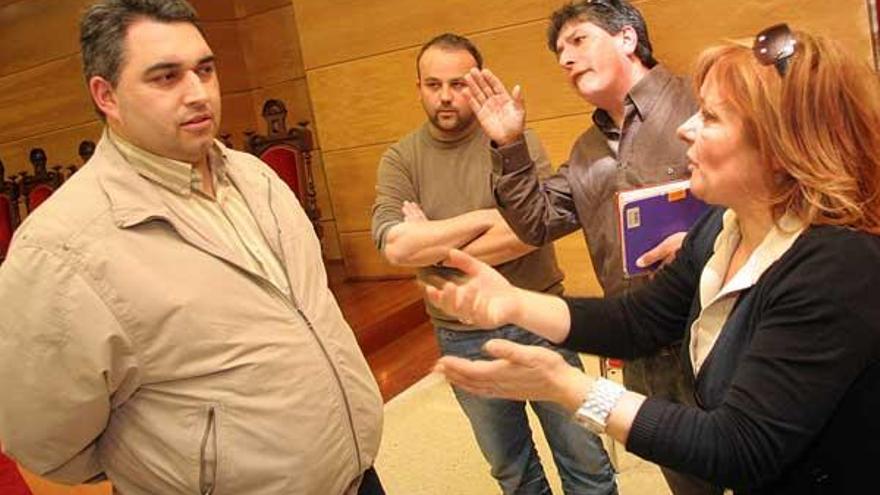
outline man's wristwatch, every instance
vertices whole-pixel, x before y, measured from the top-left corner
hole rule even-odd
[[[596,434],[604,433],[607,425],[607,419],[615,405],[626,390],[623,386],[613,381],[603,378],[597,378],[588,392],[585,400],[575,413],[574,418],[577,423]]]

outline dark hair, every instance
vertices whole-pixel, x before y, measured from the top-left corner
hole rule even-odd
[[[478,69],[483,69],[483,61],[482,56],[477,48],[468,38],[452,33],[444,33],[431,39],[422,46],[416,58],[416,65],[417,73],[420,79],[419,63],[424,53],[430,48],[436,46],[444,49],[457,50],[464,50],[471,54],[475,61]]]
[[[176,22],[185,22],[193,24],[201,32],[196,12],[191,5],[184,0],[102,0],[90,6],[84,13],[80,23],[80,39],[83,67],[83,73],[87,83],[93,76],[99,76],[110,82],[113,87],[117,85],[124,57],[124,41],[128,28],[134,21],[144,18],[167,23]]]
[[[640,12],[626,0],[578,0],[565,5],[551,15],[547,33],[548,47],[553,53],[557,53],[556,46],[560,32],[565,25],[573,21],[584,21],[591,22],[613,36],[619,33],[624,27],[629,26],[634,29],[638,37],[638,42],[635,53],[638,58],[645,67],[650,69],[658,63],[652,54],[652,48],[646,24]]]

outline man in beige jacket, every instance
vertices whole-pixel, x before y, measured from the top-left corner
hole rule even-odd
[[[220,94],[213,55],[196,23],[195,11],[183,0],[105,0],[87,10],[80,26],[84,71],[93,100],[107,127],[91,161],[24,222],[0,271],[0,381],[5,399],[0,405],[0,441],[7,454],[32,471],[61,482],[79,483],[109,478],[120,494],[328,494],[383,493],[373,465],[381,436],[382,404],[375,381],[330,291],[313,227],[288,188],[260,159],[228,149],[214,139],[220,120]]]

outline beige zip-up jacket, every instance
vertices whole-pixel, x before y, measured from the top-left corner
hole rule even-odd
[[[166,209],[153,185],[136,173],[105,137],[98,145],[93,159],[23,223],[0,270],[0,443],[5,451],[31,471],[71,484],[108,476],[119,494],[355,494],[361,474],[374,462],[381,436],[382,402],[375,381],[328,286],[318,240],[291,190],[263,163],[251,155],[221,148],[229,162],[229,175],[247,201],[267,241],[286,269],[293,297],[288,298],[238,260],[236,255]]]

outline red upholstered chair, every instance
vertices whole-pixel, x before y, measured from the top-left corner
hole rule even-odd
[[[246,131],[246,145],[249,152],[259,157],[273,168],[279,176],[291,189],[299,200],[312,223],[319,238],[323,235],[320,221],[320,213],[317,204],[313,178],[311,171],[311,151],[313,147],[312,133],[307,127],[308,122],[300,122],[297,127],[288,129],[286,123],[287,109],[281,100],[270,99],[264,103],[262,114],[267,123],[268,135],[265,136]]]
[[[4,167],[2,161],[0,161],[0,264],[4,260],[10,244],[13,232],[17,227],[19,223],[19,212],[18,199],[19,195],[18,184],[11,180],[6,180]]]
[[[32,495],[32,493],[22,476],[17,466],[12,460],[0,453],[0,494],[5,495]]]
[[[60,186],[62,179],[60,171],[60,166],[55,166],[55,170],[49,171],[46,166],[47,161],[45,151],[41,148],[33,148],[30,153],[30,161],[34,169],[33,175],[27,174],[22,174],[21,187],[21,195],[27,211],[29,214],[44,201]]]

